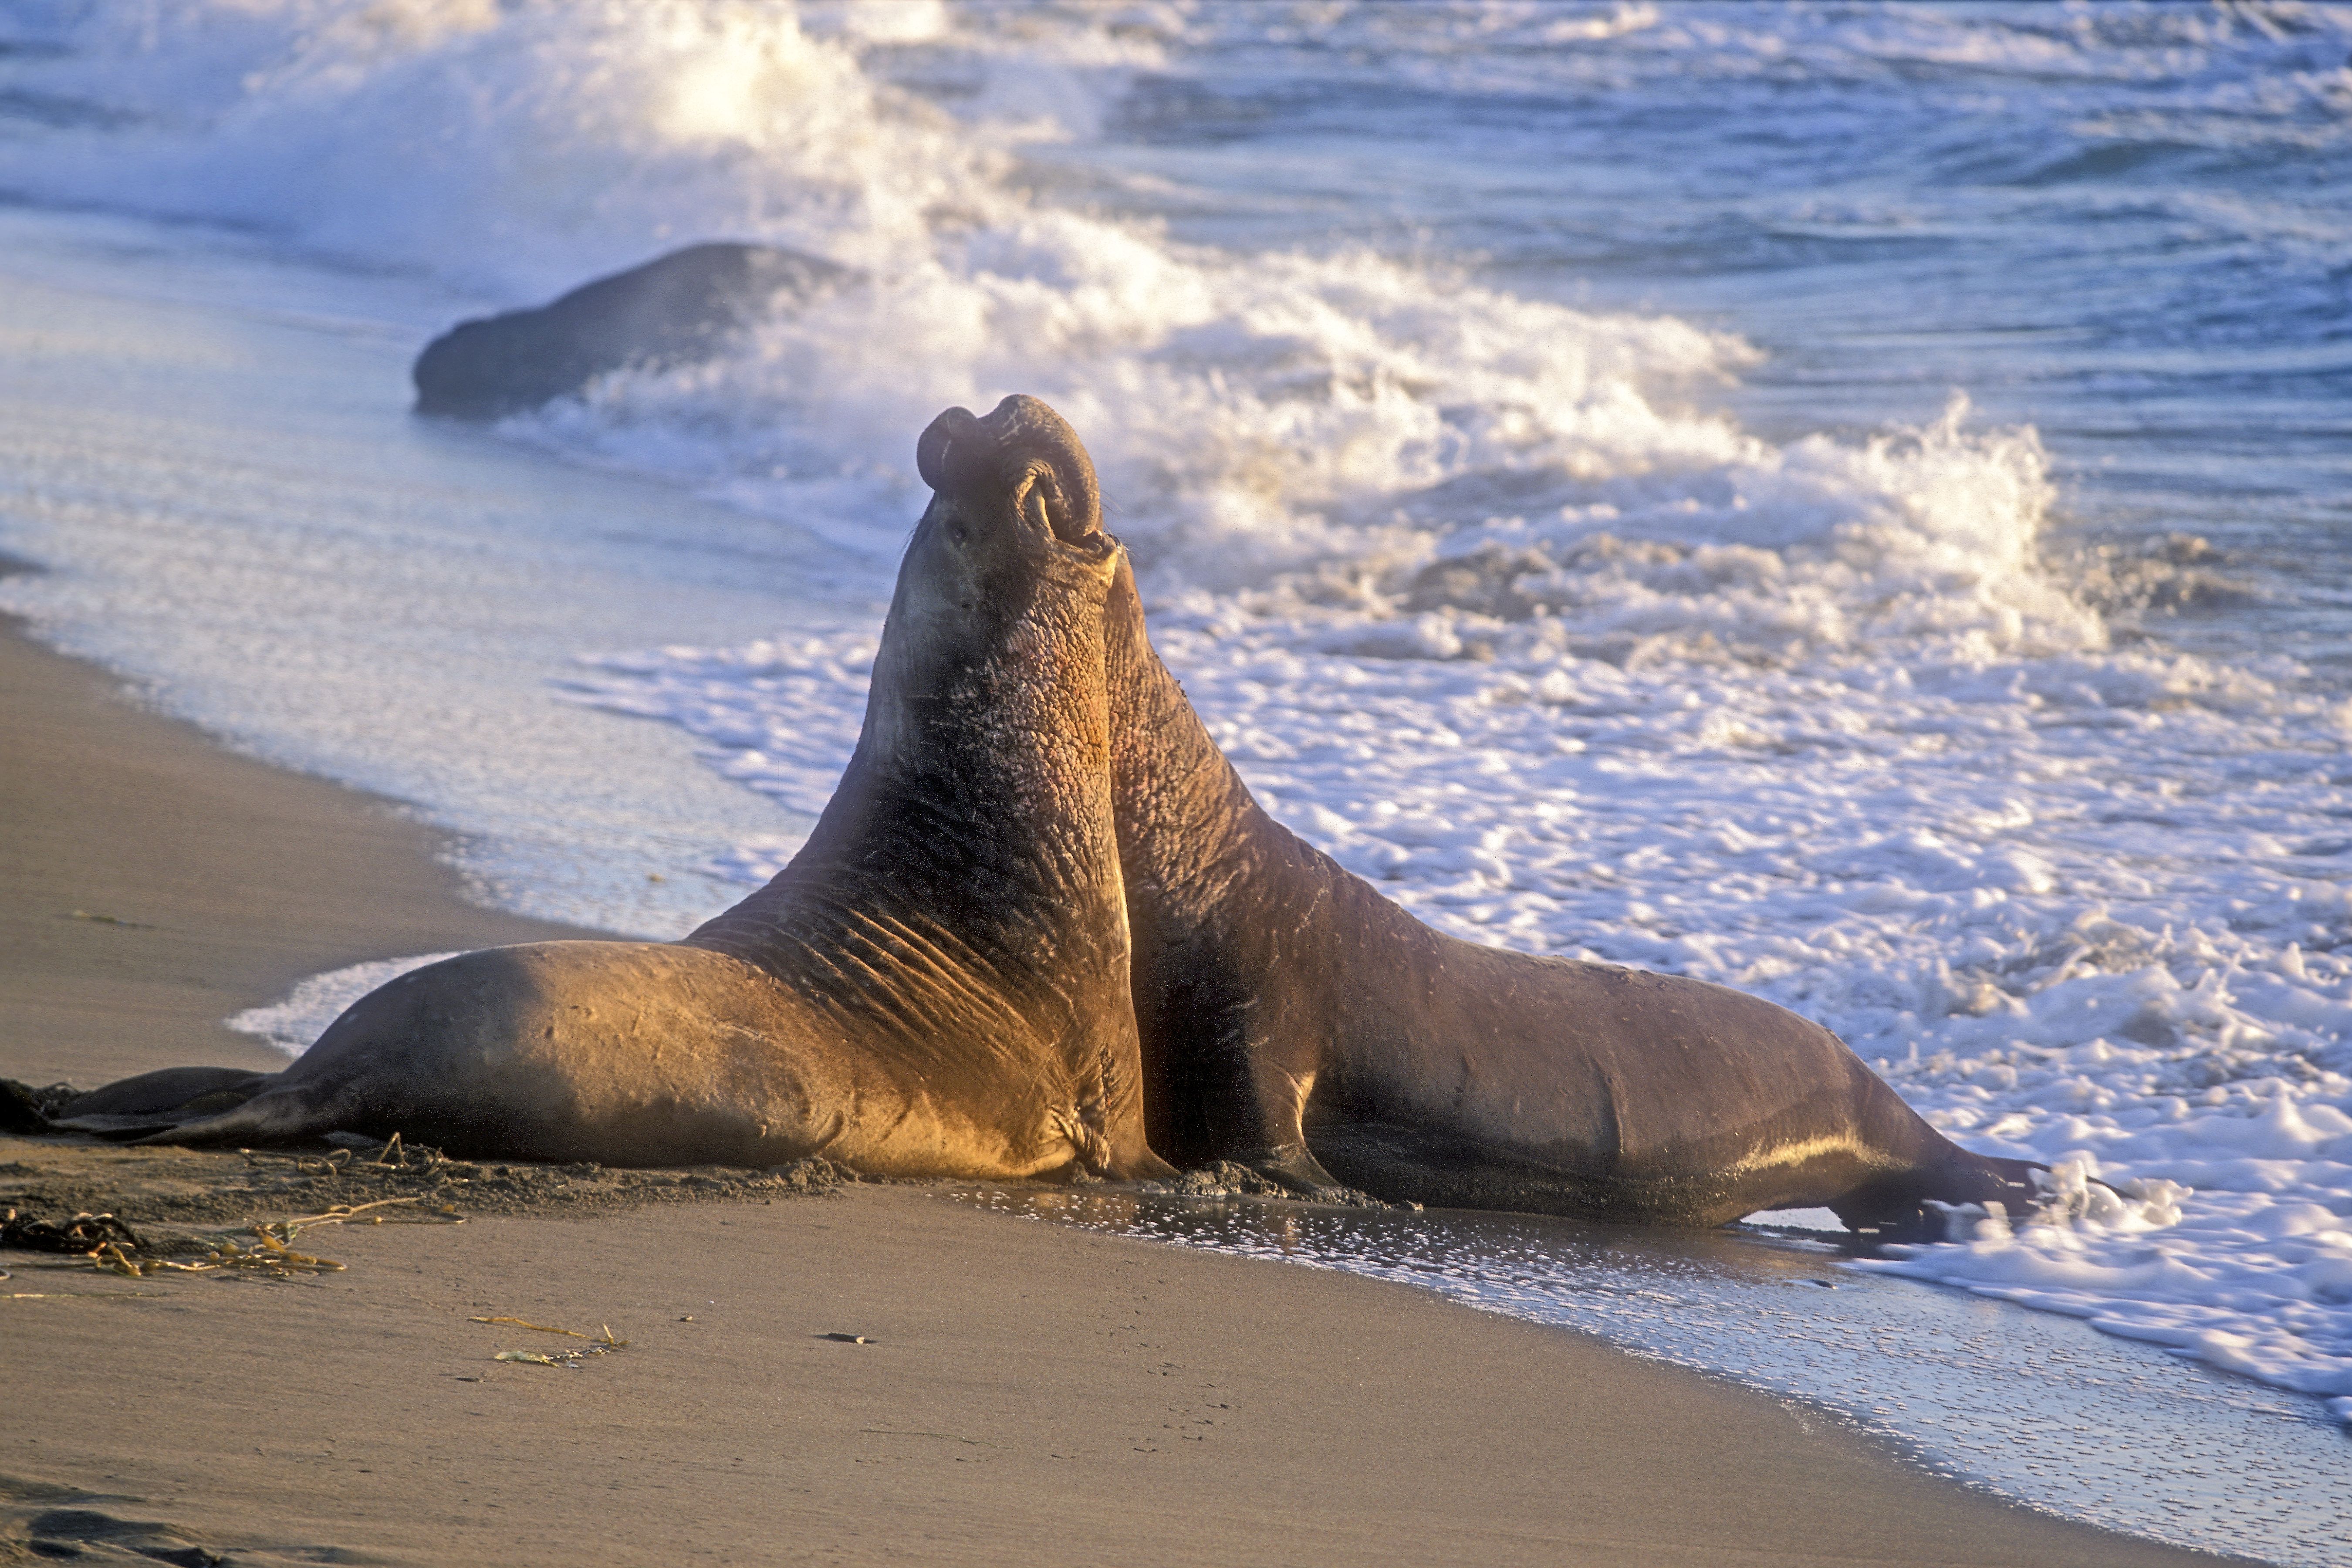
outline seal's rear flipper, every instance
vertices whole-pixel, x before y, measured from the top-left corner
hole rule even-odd
[[[1902,1174],[1853,1192],[1827,1205],[1859,1239],[1874,1244],[1938,1242],[1950,1239],[1948,1211],[1959,1205],[2000,1204],[2006,1214],[2019,1218],[2032,1213],[2041,1203],[2049,1167],[2030,1162],[1983,1156],[1958,1150],[1958,1159]]]
[[[322,1141],[331,1131],[360,1130],[343,1126],[341,1118],[334,1114],[335,1097],[310,1085],[282,1086],[268,1093],[270,1080],[266,1078],[256,1093],[215,1107],[208,1111],[140,1130],[126,1129],[122,1136],[134,1137],[139,1143],[195,1147],[263,1146]]]
[[[160,1132],[238,1108],[268,1088],[278,1075],[225,1068],[192,1067],[163,1069],[117,1081],[68,1100],[49,1121],[53,1127],[117,1139],[128,1139]]]
[[[43,1102],[43,1096],[29,1086],[12,1079],[0,1079],[0,1134],[35,1134],[47,1131],[49,1125]]]

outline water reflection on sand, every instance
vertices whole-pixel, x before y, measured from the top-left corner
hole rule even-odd
[[[1823,1241],[1746,1228],[1686,1232],[1598,1226],[1556,1217],[1445,1211],[1362,1211],[1244,1198],[1183,1198],[1092,1187],[959,1189],[956,1200],[983,1209],[1230,1254],[1333,1268],[1424,1287],[1471,1307],[1597,1334],[1628,1350],[1803,1401],[1843,1423],[1892,1442],[1927,1468],[2035,1507],[2168,1542],[2303,1565],[2352,1563],[2352,1444],[2314,1403],[2210,1371],[2156,1348],[2105,1336],[2079,1321],[1840,1267],[1841,1249]]]

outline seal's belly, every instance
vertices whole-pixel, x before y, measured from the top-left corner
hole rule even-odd
[[[1685,1226],[1717,1226],[1763,1209],[1812,1204],[1853,1186],[1877,1167],[1874,1156],[1863,1145],[1842,1139],[1792,1152],[1790,1159],[1723,1162],[1706,1159],[1632,1168],[1614,1163],[1559,1163],[1437,1128],[1391,1123],[1322,1120],[1307,1128],[1308,1151],[1339,1182],[1384,1199],[1434,1206],[1554,1214],[1605,1221]]]
[[[947,1169],[1017,1177],[1068,1163],[1071,1154],[1050,1085],[1032,1079],[995,1092],[957,1093],[893,1052],[887,1034],[818,1008],[773,976],[725,954],[679,944],[582,942],[541,943],[472,952],[404,975],[352,1006],[254,1109],[281,1097],[326,1110],[347,1130],[520,1157],[635,1165],[714,1163],[760,1167],[821,1153],[873,1174],[923,1173]]]

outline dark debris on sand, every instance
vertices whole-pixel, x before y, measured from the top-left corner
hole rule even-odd
[[[221,1227],[379,1205],[349,1223],[519,1215],[592,1215],[660,1204],[764,1201],[832,1192],[859,1178],[821,1157],[764,1171],[716,1167],[652,1170],[452,1160],[436,1150],[345,1137],[345,1146],[318,1152],[212,1150],[112,1144],[80,1134],[0,1136],[0,1212],[14,1210],[7,1246],[51,1251],[50,1235],[71,1237],[103,1220],[139,1238],[133,1250],[166,1257],[200,1251]]]
[[[1381,1209],[1420,1209],[1420,1204],[1392,1204],[1345,1186],[1318,1187],[1306,1193],[1285,1185],[1251,1168],[1232,1161],[1220,1161],[1164,1181],[1146,1181],[1135,1184],[1143,1192],[1191,1197],[1248,1197],[1263,1199],[1301,1201],[1323,1205]]]
[[[201,1535],[184,1527],[139,1516],[163,1511],[163,1505],[122,1493],[97,1493],[24,1477],[0,1473],[0,1566],[75,1561],[130,1565],[172,1564],[185,1568],[289,1568],[295,1564],[380,1563],[385,1559],[353,1551],[247,1531]],[[270,1521],[255,1521],[265,1530]]]

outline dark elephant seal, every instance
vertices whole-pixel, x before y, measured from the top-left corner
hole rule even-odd
[[[849,269],[803,253],[770,246],[714,242],[687,247],[632,268],[583,284],[545,305],[461,322],[429,343],[412,366],[418,414],[488,421],[580,392],[596,375],[632,366],[658,368],[708,360],[772,310],[809,300],[855,277]]]
[[[1149,1125],[1153,1147],[1181,1164],[1235,1160],[1306,1195],[1342,1184],[1389,1200],[1708,1226],[1769,1208],[1829,1206],[1852,1227],[1889,1237],[1944,1234],[1926,1201],[2032,1203],[2032,1165],[1965,1152],[1925,1122],[1829,1031],[1766,1001],[1695,980],[1482,947],[1434,931],[1276,823],[1257,805],[1150,645],[1132,573],[1123,561],[1106,613],[1116,810],[1129,905]]]
[[[936,492],[908,544],[880,644],[864,728],[851,763],[805,846],[772,882],[679,942],[562,942],[478,951],[407,973],[355,1003],[284,1073],[247,1082],[216,1072],[127,1080],[66,1108],[67,1125],[158,1120],[158,1091],[250,1098],[234,1109],[169,1128],[158,1142],[283,1142],[343,1131],[425,1142],[478,1155],[643,1164],[715,1163],[761,1167],[818,1153],[868,1174],[1020,1177],[1076,1169],[1118,1177],[1175,1173],[1146,1147],[1121,882],[1111,814],[1101,613],[1122,552],[1095,524],[1091,474],[1069,430],[1043,403],[1011,397],[985,419],[950,409],[921,438],[919,466]]]

